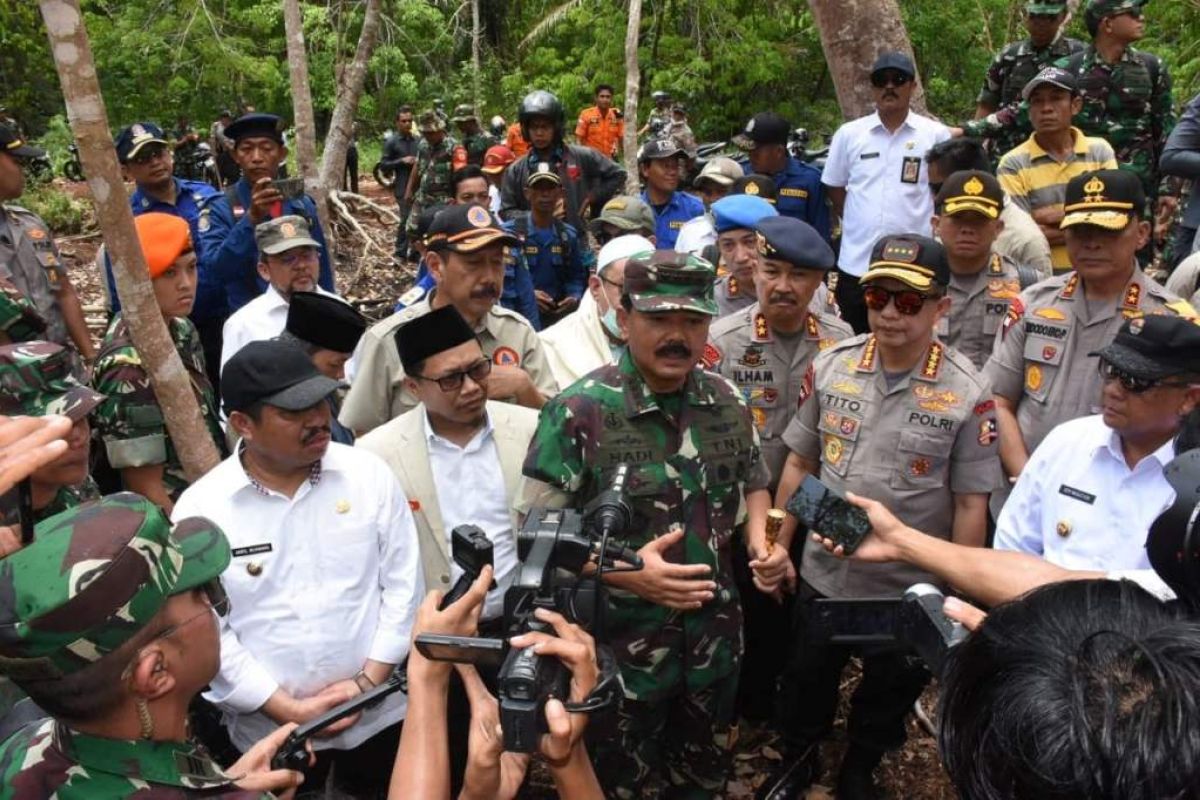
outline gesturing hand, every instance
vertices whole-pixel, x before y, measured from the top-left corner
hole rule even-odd
[[[717,585],[711,580],[712,568],[704,564],[675,564],[664,559],[663,552],[682,540],[685,534],[682,528],[677,527],[644,545],[638,552],[643,562],[643,569],[635,572],[608,573],[607,580],[614,586],[625,589],[652,603],[680,610],[694,610],[713,599]]]

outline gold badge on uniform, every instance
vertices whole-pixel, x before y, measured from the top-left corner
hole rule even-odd
[[[976,177],[971,177],[963,186],[963,191],[969,195],[978,195],[982,193],[984,189],[982,182]]]
[[[1106,187],[1103,181],[1098,177],[1094,177],[1086,183],[1084,187],[1085,196],[1084,202],[1094,203],[1105,202],[1103,194]]]
[[[262,565],[258,562],[249,562],[246,567],[248,574],[254,577],[259,576],[263,571]]]
[[[1067,520],[1060,520],[1056,525],[1056,533],[1061,537],[1066,538],[1072,531],[1072,524]]]
[[[752,407],[751,412],[754,422],[760,433],[764,431],[767,421],[767,414],[765,409],[758,407]]]
[[[1065,313],[1055,308],[1049,307],[1037,309],[1032,312],[1034,316],[1044,319],[1056,321],[1065,321],[1067,318]]]
[[[1041,367],[1037,365],[1029,365],[1026,371],[1026,386],[1029,391],[1038,391],[1041,387],[1043,383],[1043,375]]]
[[[341,499],[337,501],[335,508],[337,514],[344,514],[349,512],[351,507],[349,501],[344,499]]]
[[[844,444],[840,438],[833,436],[827,436],[826,439],[823,453],[825,462],[832,466],[837,466],[840,462],[844,454]]]
[[[744,189],[744,193],[752,196],[757,195],[761,192],[757,184],[753,182],[748,182]]]

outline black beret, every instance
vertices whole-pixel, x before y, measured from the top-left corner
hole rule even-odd
[[[414,369],[427,359],[433,356],[476,338],[475,333],[454,306],[445,306],[417,317],[399,326],[394,335],[402,366],[407,374],[414,374]]]
[[[351,305],[338,298],[311,292],[294,292],[288,310],[285,330],[294,337],[310,344],[340,353],[352,353],[367,326],[365,318]]]

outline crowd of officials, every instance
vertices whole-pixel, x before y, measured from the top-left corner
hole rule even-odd
[[[396,179],[398,262],[416,261],[417,279],[374,324],[337,293],[333,258],[311,197],[277,180],[288,153],[280,117],[258,112],[220,119],[219,140],[240,175],[225,191],[173,176],[171,138],[150,121],[125,126],[115,140],[153,293],[221,462],[199,478],[186,470],[121,305],[108,255],[96,256],[111,320],[97,348],[49,228],[21,206],[23,159],[39,154],[10,123],[0,127],[0,424],[0,594],[0,798],[320,796],[513,798],[524,786],[529,757],[501,752],[495,665],[450,667],[409,646],[418,632],[511,637],[503,598],[522,567],[516,533],[539,508],[585,508],[623,468],[634,521],[621,536],[642,568],[607,572],[605,625],[594,636],[558,613],[537,612],[545,629],[510,641],[568,665],[569,693],[548,703],[538,752],[562,797],[713,797],[724,794],[740,733],[773,734],[783,758],[755,787],[763,800],[797,798],[822,781],[842,800],[882,797],[877,768],[907,737],[907,719],[933,676],[904,644],[834,645],[813,621],[823,598],[893,598],[926,581],[991,610],[988,616],[954,596],[944,610],[976,631],[951,657],[942,683],[940,750],[952,780],[968,798],[1152,798],[1196,796],[1197,671],[1200,633],[1180,610],[1178,585],[1153,569],[1146,538],[1163,511],[1194,500],[1171,475],[1194,474],[1200,394],[1200,252],[1200,97],[1175,118],[1168,65],[1140,49],[1147,0],[1086,0],[1087,43],[1065,37],[1066,2],[1031,0],[1023,5],[1029,38],[1005,47],[988,70],[974,119],[952,127],[910,108],[918,73],[910,55],[886,51],[867,70],[876,110],[839,127],[821,168],[790,155],[791,122],[771,110],[756,113],[733,140],[743,157],[700,160],[684,106],[658,92],[636,158],[642,192],[630,195],[618,160],[626,122],[604,83],[569,137],[564,105],[549,91],[529,92],[501,143],[470,106],[399,111],[380,165]],[[781,510],[810,476],[865,510],[873,532],[854,554]],[[270,758],[292,730],[389,681],[399,668],[409,688],[320,730],[303,770],[274,769]],[[492,542],[493,563],[455,604],[437,605],[464,573],[451,556],[451,531],[469,523]],[[852,656],[861,664],[838,763],[823,757]],[[614,655],[621,698],[601,715],[580,712],[601,680],[599,649]]]

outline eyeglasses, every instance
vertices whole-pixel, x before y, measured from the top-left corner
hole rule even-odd
[[[165,156],[168,152],[166,146],[160,144],[156,144],[143,148],[129,159],[132,164],[144,165],[153,162]]]
[[[1141,394],[1158,387],[1169,387],[1184,388],[1191,385],[1185,382],[1170,382],[1157,379],[1139,377],[1123,370],[1102,358],[1098,365],[1099,372],[1104,382],[1113,381],[1119,382],[1123,389],[1131,394]]]
[[[290,250],[283,254],[270,256],[274,263],[286,268],[291,269],[309,265],[317,260],[317,252],[315,248],[309,247],[299,247]]]
[[[449,373],[437,378],[431,378],[420,375],[413,375],[414,378],[437,383],[442,392],[451,392],[458,391],[463,385],[465,377],[469,376],[473,382],[479,383],[490,374],[492,367],[492,362],[484,357],[466,369]]]
[[[898,313],[909,316],[918,314],[922,309],[926,301],[934,298],[914,290],[904,290],[894,291],[875,286],[868,286],[863,289],[864,301],[868,308],[875,311],[883,311],[887,306],[889,302],[893,302]]]
[[[899,87],[904,86],[912,80],[912,77],[904,73],[893,70],[885,70],[871,75],[870,79],[873,86],[877,88],[884,88],[888,86]]]
[[[153,642],[173,635],[196,620],[206,617],[211,617],[213,612],[222,617],[226,616],[231,608],[231,601],[219,578],[215,578],[197,587],[205,595],[208,607],[203,611],[193,615],[182,621],[166,627],[153,636],[138,652],[130,661],[123,672],[123,679],[128,679],[134,665],[140,657],[142,650]]]
[[[622,291],[624,287],[623,283],[619,282],[613,281],[601,275],[597,277],[599,277],[602,283],[604,283],[614,287]]]

